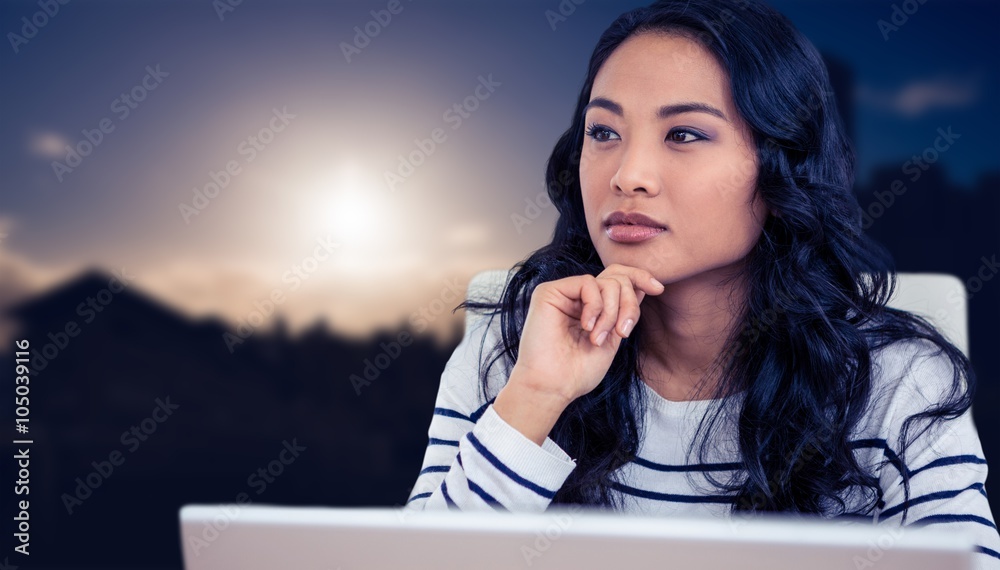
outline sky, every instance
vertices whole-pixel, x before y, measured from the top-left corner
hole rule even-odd
[[[295,329],[323,317],[332,329],[355,336],[398,325],[419,310],[439,305],[479,270],[509,267],[549,241],[556,212],[542,197],[544,164],[557,138],[568,126],[590,53],[602,30],[620,13],[645,2],[409,1],[336,2],[259,0],[97,1],[76,0],[47,15],[39,2],[0,2],[2,137],[0,141],[0,304],[35,293],[89,266],[129,270],[139,289],[192,316],[215,314],[237,323],[278,290],[284,300],[276,307]],[[998,168],[996,134],[1000,126],[995,55],[1000,8],[992,2],[772,1],[826,55],[850,69],[849,104],[861,183],[875,166],[898,166],[933,143],[939,127],[961,134],[961,151],[942,154],[940,167],[956,182],[972,187],[984,172]],[[434,315],[434,329],[444,331],[455,317]],[[531,223],[515,225],[513,214]]]

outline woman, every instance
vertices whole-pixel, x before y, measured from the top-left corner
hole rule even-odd
[[[852,192],[854,158],[833,102],[826,68],[813,46],[781,15],[753,1],[679,0],[662,2],[624,14],[603,35],[594,51],[572,123],[550,156],[546,178],[559,218],[552,242],[517,265],[498,302],[468,301],[459,306],[482,312],[468,329],[442,377],[425,460],[407,507],[542,511],[551,504],[574,503],[664,515],[775,511],[865,517],[887,524],[943,524],[975,535],[982,563],[1000,566],[1000,542],[983,488],[987,467],[970,413],[974,374],[966,357],[925,320],[885,306],[895,281],[887,254],[861,233],[859,209]]]

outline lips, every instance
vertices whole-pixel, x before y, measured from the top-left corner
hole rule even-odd
[[[615,211],[605,218],[604,224],[606,233],[611,240],[620,243],[636,243],[645,241],[667,230],[666,226],[657,220],[638,212],[627,213],[620,211]]]
[[[662,229],[667,229],[666,225],[644,214],[637,212],[628,213],[620,211],[615,211],[605,218],[604,226],[625,225],[646,226],[651,228]]]

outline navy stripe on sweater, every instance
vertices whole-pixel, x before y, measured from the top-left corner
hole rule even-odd
[[[640,489],[636,488],[616,482],[612,482],[612,487],[621,492],[640,497],[667,502],[690,503],[725,503],[730,504],[734,502],[735,498],[731,496],[719,495],[685,495],[662,493]]]
[[[439,407],[434,407],[434,414],[449,417],[466,420],[474,423],[470,417],[451,409]]]
[[[961,464],[987,464],[986,460],[974,455],[965,455],[949,456],[936,459],[921,467],[911,470],[906,467],[901,460],[884,439],[866,439],[851,441],[850,444],[853,449],[864,448],[874,448],[881,449],[887,460],[902,474],[912,477],[921,471],[943,466]]]
[[[997,526],[992,521],[980,516],[964,514],[939,514],[925,517],[916,521],[911,525],[906,526],[928,525],[933,524],[959,522],[972,522],[980,524],[996,530]]]
[[[867,448],[872,448],[881,449],[886,458],[901,474],[909,472],[896,453],[892,450],[884,439],[864,439],[849,442],[852,449]]]
[[[485,403],[481,406],[469,416],[470,420],[474,422],[478,422],[479,418],[483,415],[491,403],[495,402],[493,398]]]
[[[722,471],[737,470],[743,468],[743,463],[701,463],[685,465],[670,465],[662,464],[650,461],[637,456],[631,461],[636,464],[654,470],[664,472],[701,472]]]
[[[975,550],[979,553],[985,554],[992,557],[1000,559],[1000,552],[991,549],[986,547],[977,545]]]
[[[423,469],[419,472],[418,476],[427,473],[439,472],[443,472],[447,473],[450,469],[450,466],[440,465],[438,466],[429,466]]]
[[[970,490],[975,490],[980,492],[985,495],[985,489],[983,483],[975,483],[963,489],[942,491],[931,493],[917,497],[905,502],[887,509],[882,512],[880,516],[880,520],[884,520],[902,512],[905,508],[909,508],[922,503],[953,497]]]
[[[910,471],[911,477],[924,470],[947,465],[968,464],[987,464],[986,460],[974,455],[960,455],[956,456],[948,456],[937,459],[919,468]]]
[[[441,489],[447,505],[449,509],[458,509],[457,504],[453,501],[448,492],[447,487],[446,481],[442,481]]]
[[[458,447],[460,441],[456,440],[448,440],[436,438],[429,438],[428,446],[435,445],[444,445]]]
[[[470,442],[476,450],[494,466],[497,470],[506,475],[511,479],[519,484],[541,496],[548,499],[553,499],[556,493],[540,486],[526,479],[515,472],[506,465],[483,445],[479,439],[470,431],[468,437]]]
[[[508,510],[494,497],[477,484],[467,477],[467,481],[469,489],[474,492],[483,499],[486,503],[499,510],[504,511]]]
[[[426,493],[422,493],[412,496],[407,502],[407,504],[414,501],[422,498],[426,498],[431,496],[433,494],[430,492],[424,492]]]
[[[477,494],[488,504],[503,511],[507,510],[501,503],[480,486],[471,480],[466,473],[466,479],[468,488]],[[464,469],[464,467],[461,456],[461,451],[456,456],[458,464]]]

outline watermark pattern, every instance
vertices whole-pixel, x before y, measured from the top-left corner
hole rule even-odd
[[[889,20],[879,19],[876,24],[884,40],[889,41],[891,32],[897,32],[904,25],[908,22],[910,17],[914,15],[927,0],[904,0],[901,6],[892,3]]]
[[[96,292],[94,296],[89,296],[78,304],[75,309],[76,314],[80,316],[84,325],[92,323],[112,302],[117,294],[122,292],[136,278],[123,267],[120,272],[114,272],[106,287]],[[47,334],[47,338],[51,341],[43,345],[40,350],[31,350],[31,374],[36,375],[43,370],[63,351],[69,346],[71,339],[79,336],[82,330],[79,323],[74,319],[69,319],[61,329]]]
[[[286,299],[284,290],[280,287],[275,287],[270,291],[269,295],[262,300],[253,301],[253,309],[242,319],[238,321],[235,334],[227,331],[223,333],[222,338],[230,354],[249,337],[270,317],[278,305],[283,304]],[[314,249],[312,255],[306,257],[283,272],[281,279],[283,283],[289,284],[288,292],[294,292],[317,270],[321,262],[329,259],[334,250],[342,246],[341,244],[333,242],[330,235],[316,239],[317,245]]]
[[[422,139],[418,138],[414,139],[414,144],[416,148],[405,156],[400,153],[397,168],[393,171],[386,170],[382,175],[391,192],[395,192],[398,186],[413,174],[416,168],[423,164],[432,153],[441,145],[447,141],[447,134],[443,128],[438,127],[432,130],[429,138]],[[480,106],[481,102],[489,99],[496,90],[502,84],[492,78],[492,74],[478,76],[478,84],[471,95],[467,96],[460,103],[455,103],[443,113],[442,120],[453,130],[457,130]]]
[[[396,339],[388,344],[383,342],[379,344],[381,351],[372,359],[365,358],[362,373],[363,377],[352,373],[349,378],[357,396],[361,395],[362,389],[372,384],[380,375],[383,371],[389,368],[394,360],[400,356],[403,347],[409,346],[413,341],[413,337],[405,330],[397,334]]]
[[[536,560],[551,548],[554,543],[562,536],[564,532],[573,523],[573,516],[584,510],[581,505],[573,504],[552,513],[552,522],[543,530],[537,531],[535,538],[531,544],[522,545],[520,550],[526,566],[532,566]]]
[[[942,128],[937,129],[938,136],[934,140],[933,144],[925,148],[920,155],[914,155],[901,166],[903,174],[908,175],[911,183],[915,182],[935,163],[939,160],[941,154],[949,150],[957,139],[961,138],[961,134],[952,132],[952,128],[949,124],[946,130]],[[868,229],[873,225],[874,221],[882,217],[889,208],[893,206],[897,197],[902,196],[908,189],[902,180],[895,179],[890,184],[889,190],[875,190],[876,200],[871,202],[866,208],[859,208],[862,221],[862,229]]]
[[[94,470],[83,477],[79,477],[75,479],[76,486],[72,494],[64,492],[60,497],[69,515],[74,514],[74,510],[82,505],[114,472],[124,464],[127,457],[121,450],[115,449],[110,452],[106,460],[90,462]],[[179,404],[171,403],[169,396],[163,399],[156,397],[155,406],[150,415],[121,434],[120,441],[122,446],[126,447],[129,454],[134,453],[151,435],[157,431],[159,425],[167,420],[179,408]]]
[[[425,305],[412,312],[409,318],[409,323],[415,330],[415,332],[419,334],[423,332],[441,315],[446,311],[447,307],[445,303],[456,304],[462,301],[464,292],[465,291],[456,278],[453,277],[445,281],[443,287],[437,297]]]
[[[802,470],[806,463],[820,453],[820,449],[814,442],[831,440],[835,435],[833,425],[825,424],[822,432],[814,436],[813,438],[796,458],[790,469],[790,474],[795,474]],[[769,478],[768,489],[759,491],[751,497],[744,497],[740,502],[741,507],[755,509],[763,504],[769,496],[774,495],[779,491],[777,481]],[[737,530],[752,520],[750,516],[739,513],[735,516],[728,517],[731,529]],[[790,463],[795,452],[789,450],[785,455],[785,463]]]
[[[221,23],[224,20],[226,15],[234,11],[238,6],[242,4],[243,0],[213,0],[212,5]]]
[[[189,536],[188,545],[195,556],[200,556],[203,550],[215,542],[230,525],[234,521],[238,518],[244,506],[252,503],[252,498],[247,492],[241,491],[236,495],[234,503],[222,505],[222,514],[206,522],[199,536]],[[264,467],[259,468],[247,477],[247,486],[256,489],[255,494],[260,495],[265,492],[269,484],[273,483],[284,473],[285,469],[293,463],[307,447],[297,444],[297,438],[293,438],[291,442],[282,440],[283,447],[276,459],[272,460]]]
[[[396,335],[396,339],[388,344],[384,342],[379,344],[380,352],[371,359],[364,359],[362,371],[360,375],[353,373],[348,377],[356,394],[360,397],[362,389],[370,385],[400,356],[403,348],[411,345],[414,339],[407,331],[401,331]],[[428,328],[447,308],[445,303],[457,303],[461,301],[464,289],[460,286],[457,279],[451,278],[445,282],[445,286],[441,291],[438,297],[411,313],[408,321],[418,335]]]
[[[524,197],[525,207],[522,213],[512,213],[510,217],[513,225],[518,234],[522,233],[524,227],[533,223],[541,214],[542,210],[552,205],[552,203],[547,191],[541,191],[532,198]]]
[[[13,456],[16,466],[17,478],[14,482],[14,495],[30,497],[31,473],[31,458],[30,453],[33,440],[28,438],[30,419],[30,383],[28,363],[30,342],[26,339],[17,339],[14,344],[15,368],[15,420],[14,425],[17,435],[12,441],[18,451]],[[16,515],[13,519],[17,529],[13,535],[18,543],[13,550],[25,556],[30,556],[30,501],[26,498],[16,500]],[[0,570],[5,567],[0,564]]]
[[[740,336],[736,339],[733,351],[734,356],[738,357],[743,355],[747,351],[749,347],[756,343],[760,336],[770,330],[778,320],[780,314],[785,314],[785,306],[792,306],[791,302],[785,299],[784,294],[780,292],[775,292],[775,296],[783,301],[776,302],[773,308],[770,307],[766,309],[759,315],[748,315],[747,322]]]
[[[363,27],[359,26],[354,27],[355,34],[351,43],[341,41],[340,48],[348,64],[352,62],[352,57],[360,54],[362,50],[390,24],[394,16],[402,12],[404,7],[399,0],[389,0],[385,9],[371,11],[372,20],[368,21]]]
[[[96,149],[116,127],[114,121],[108,116],[99,121],[96,128],[82,130],[83,137],[72,145],[65,145],[66,155],[64,162],[54,161],[50,164],[58,181],[62,182],[65,176],[81,165],[84,159]],[[145,66],[146,75],[136,85],[113,100],[110,105],[110,109],[117,117],[119,122],[126,120],[142,101],[146,99],[150,92],[158,88],[170,73],[160,70],[160,63],[153,66]]]
[[[711,45],[713,41],[713,34],[721,36],[720,28],[728,25],[737,19],[738,15],[728,8],[725,8],[719,11],[719,18],[706,22],[706,27],[711,31],[702,31],[694,32],[693,36],[696,41],[687,44],[681,49],[676,50],[672,55],[675,62],[683,63],[689,61],[693,58],[698,57],[701,49],[698,44],[705,45]],[[748,0],[733,0],[732,6],[741,10],[747,9],[749,5]]]
[[[13,517],[17,532],[12,534],[20,544],[14,547],[14,551],[26,556],[30,556],[30,514],[29,509],[30,501],[21,499],[17,504],[17,516]],[[30,480],[30,447],[17,447],[18,453],[14,454],[13,458],[17,463],[18,471],[15,483],[15,494],[30,494],[29,484]],[[6,566],[0,566],[1,570]]]
[[[61,6],[68,4],[70,0],[38,0],[37,5],[40,9],[32,14],[31,17],[21,17],[21,23],[20,34],[13,32],[8,32],[7,38],[10,43],[15,54],[19,53],[21,47],[37,36],[38,32],[48,24],[50,20],[58,14]]]
[[[576,504],[556,505],[547,513],[551,515],[551,522],[543,529],[536,531],[533,539],[528,543],[522,544],[519,550],[526,566],[532,566],[545,553],[551,549],[554,544],[572,524],[574,517],[587,509],[582,505]],[[418,510],[414,508],[407,508],[404,504],[402,508],[398,508],[396,512],[400,522],[404,523]],[[394,507],[401,507],[397,503]],[[411,488],[407,493],[413,492]]]
[[[561,0],[557,6],[556,10],[548,9],[543,14],[551,29],[555,31],[558,25],[568,20],[568,17],[575,13],[577,6],[584,4],[585,0]]]
[[[974,275],[965,280],[964,287],[960,285],[948,291],[946,298],[948,302],[956,307],[962,306],[963,299],[966,303],[971,300],[975,294],[982,290],[986,283],[993,279],[1000,270],[1000,264],[997,260],[997,255],[993,254],[990,258],[983,256],[980,258],[981,264]],[[941,320],[947,317],[948,313],[945,309],[939,309],[935,314],[935,318]]]
[[[856,569],[867,568],[873,567],[884,555],[886,551],[890,550],[895,544],[897,540],[903,536],[906,532],[905,527],[886,527],[877,539],[868,541],[869,547],[864,558],[859,555],[854,556],[853,561]]]
[[[518,234],[522,233],[523,227],[532,224],[541,214],[542,209],[552,205],[551,196],[561,197],[569,191],[574,178],[574,172],[578,173],[581,157],[580,153],[574,153],[570,158],[570,168],[560,171],[554,182],[547,183],[546,189],[538,193],[534,198],[524,198],[525,208],[521,214],[515,212],[511,214],[511,221]]]
[[[194,196],[190,205],[185,202],[178,204],[178,209],[185,224],[190,225],[192,216],[197,216],[208,206],[211,200],[215,198],[230,184],[234,177],[242,173],[242,168],[238,160],[232,159],[227,162],[224,168],[218,171],[209,171],[208,175],[210,180],[200,188],[196,187],[192,189]],[[254,134],[241,141],[236,148],[237,154],[245,157],[245,162],[250,164],[274,139],[276,134],[283,131],[297,115],[292,114],[287,111],[287,106],[281,109],[273,108],[271,117],[267,125]]]

